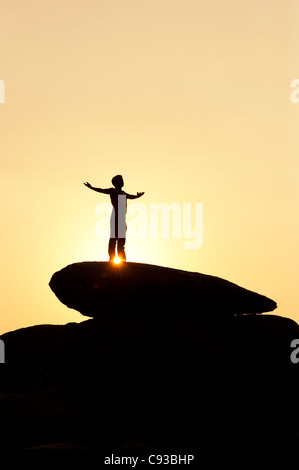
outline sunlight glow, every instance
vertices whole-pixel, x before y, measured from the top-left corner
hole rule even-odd
[[[121,260],[117,255],[113,261],[115,264],[120,264],[121,262]]]
[[[126,250],[127,261],[110,261],[116,277],[135,262],[215,275],[271,298],[279,304],[274,315],[286,316],[299,323],[298,269],[299,257],[298,129],[299,105],[296,101],[299,75],[298,58],[299,29],[297,25],[299,2],[263,1],[238,2],[234,1],[140,1],[120,2],[76,0],[72,2],[29,1],[1,2],[1,18],[6,18],[0,32],[0,83],[0,155],[1,161],[0,186],[4,202],[1,214],[3,251],[1,258],[0,334],[38,324],[64,324],[82,319],[82,314],[62,305],[47,287],[52,274],[64,267],[80,261],[109,261],[110,257],[107,251],[110,234],[111,201],[108,195],[91,191],[82,184],[86,180],[96,187],[110,188],[112,176],[121,173],[124,178],[124,190],[131,194],[146,191],[142,199],[128,200]],[[203,202],[203,224],[196,223],[195,206]],[[163,212],[169,212],[169,232],[163,220]],[[173,216],[181,229],[180,233],[174,227]],[[21,196],[29,209],[24,211]]]

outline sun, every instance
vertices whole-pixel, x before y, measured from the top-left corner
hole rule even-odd
[[[115,264],[120,264],[121,263],[121,259],[117,256],[116,256],[113,261]]]

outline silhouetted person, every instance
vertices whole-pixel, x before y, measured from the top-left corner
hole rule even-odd
[[[135,199],[141,197],[145,192],[138,192],[137,195],[131,195],[123,191],[122,189],[124,185],[123,177],[120,175],[115,175],[112,179],[113,188],[104,189],[92,187],[87,181],[84,185],[93,190],[105,194],[109,194],[113,208],[110,223],[110,237],[108,247],[108,252],[110,261],[114,260],[116,256],[116,245],[117,247],[117,252],[118,256],[122,261],[126,260],[125,248],[126,234],[126,217],[127,199]]]

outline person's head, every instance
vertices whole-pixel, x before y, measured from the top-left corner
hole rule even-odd
[[[112,182],[113,186],[117,189],[121,189],[124,185],[124,183],[122,175],[117,175],[112,178]]]

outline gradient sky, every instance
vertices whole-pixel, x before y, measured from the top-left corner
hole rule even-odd
[[[95,227],[99,217],[95,212],[97,205],[108,199],[83,187],[83,180],[100,187],[111,187],[111,177],[119,173],[123,174],[127,192],[145,191],[142,201],[148,208],[151,202],[203,203],[203,246],[196,250],[185,250],[183,240],[149,239],[127,240],[127,260],[156,264],[216,275],[273,298],[278,304],[277,314],[299,321],[298,280],[299,276],[298,169],[298,145],[299,105],[290,101],[290,82],[299,76],[298,47],[298,2],[277,0],[26,0],[2,0],[0,22],[0,78],[5,82],[5,104],[0,104],[1,212],[1,316],[0,333],[35,324],[80,321],[87,318],[62,305],[47,286],[54,272],[73,262],[107,259],[107,241],[96,236]]]

